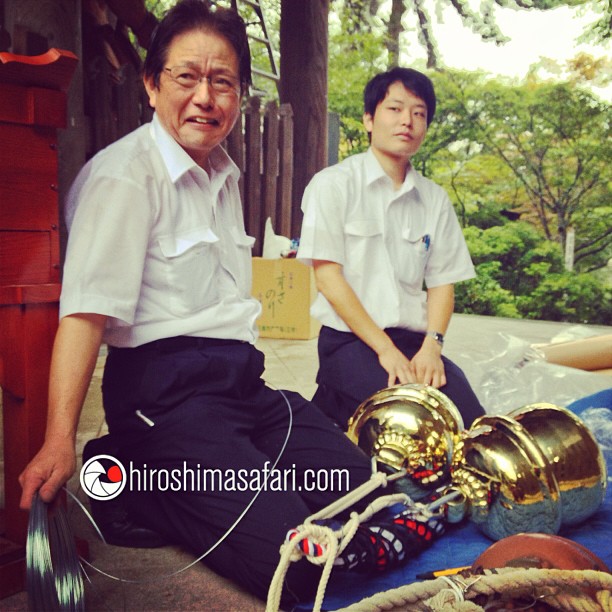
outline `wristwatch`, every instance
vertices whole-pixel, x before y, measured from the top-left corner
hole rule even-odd
[[[427,336],[431,337],[442,347],[444,343],[444,335],[436,331],[427,331],[426,334]]]

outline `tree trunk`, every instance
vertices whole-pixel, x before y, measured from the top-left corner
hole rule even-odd
[[[301,200],[306,186],[314,174],[327,165],[327,76],[329,0],[281,0],[280,50],[281,60],[280,64],[281,70],[280,97],[282,103],[290,103],[293,111],[294,131],[294,169],[292,203],[292,237],[299,236],[302,221]]]
[[[399,65],[400,46],[400,35],[403,30],[403,27],[401,21],[405,11],[404,0],[393,0],[391,11],[388,23],[387,48],[389,55],[388,64],[389,68],[395,67]]]

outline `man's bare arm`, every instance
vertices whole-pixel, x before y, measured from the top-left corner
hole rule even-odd
[[[51,501],[64,483],[70,478],[76,467],[75,444],[78,423],[82,407],[91,379],[98,355],[107,316],[94,314],[79,314],[65,317],[60,321],[53,348],[50,373],[48,417],[44,444],[19,477],[22,490],[21,507],[26,510],[30,508],[33,495],[38,489],[42,499],[47,502]]]
[[[343,268],[339,263],[321,260],[313,260],[314,273],[318,289],[330,303],[336,312],[351,330],[377,354],[381,365],[388,374],[388,385],[413,382],[414,378],[410,361],[399,351],[390,338],[375,322],[365,309],[358,297],[344,277]]]

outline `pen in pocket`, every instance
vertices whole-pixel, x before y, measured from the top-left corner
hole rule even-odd
[[[427,252],[429,250],[431,239],[429,234],[425,234],[422,238],[422,241],[425,247],[425,251]]]

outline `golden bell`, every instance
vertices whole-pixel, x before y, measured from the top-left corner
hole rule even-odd
[[[539,447],[551,466],[560,491],[563,525],[574,525],[582,522],[596,511],[605,498],[607,479],[606,464],[599,445],[590,431],[580,419],[567,409],[549,403],[535,403],[512,411],[508,414],[527,430]]]
[[[463,427],[463,420],[457,408],[449,398],[437,389],[423,384],[406,384],[385,388],[371,396],[360,405],[349,421],[347,436],[369,455],[391,470],[406,470],[407,474],[400,486],[411,497],[418,499],[449,478],[454,445]]]
[[[506,415],[484,416],[477,419],[455,447],[452,469],[452,484],[448,491],[457,493],[452,514],[458,518],[465,513],[487,535],[495,540],[523,532],[557,533],[561,525],[572,524],[582,521],[592,515],[603,501],[606,484],[606,469],[602,454],[591,433],[577,417],[565,409],[551,404],[533,404],[516,410]]]
[[[495,540],[522,532],[556,533],[561,525],[561,516],[559,504],[560,494],[551,467],[541,451],[522,427],[508,416],[499,415],[478,417],[456,448],[453,463],[451,489],[460,491],[465,513],[487,535]]]

